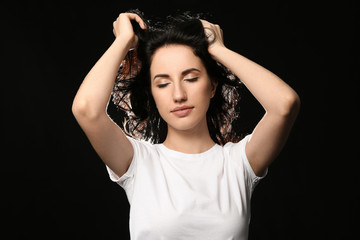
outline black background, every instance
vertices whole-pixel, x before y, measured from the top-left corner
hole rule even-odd
[[[209,20],[222,26],[227,47],[238,52],[264,66],[278,75],[299,93],[302,103],[301,111],[288,142],[281,154],[271,167],[268,175],[257,187],[252,198],[252,219],[249,239],[347,239],[357,233],[359,210],[359,181],[358,176],[359,146],[359,62],[358,39],[354,35],[359,32],[358,10],[354,2],[338,1],[218,1],[118,1],[91,1],[85,2],[41,1],[1,3],[1,125],[2,147],[1,161],[2,193],[1,215],[6,238],[17,239],[43,238],[50,239],[129,239],[128,221],[129,205],[124,191],[109,179],[104,165],[94,151],[72,115],[71,108],[72,101],[81,82],[87,73],[113,41],[112,23],[120,13],[137,7],[148,15],[166,16],[179,9],[213,14]],[[241,116],[244,130],[251,131],[264,111],[246,90],[242,102]]]

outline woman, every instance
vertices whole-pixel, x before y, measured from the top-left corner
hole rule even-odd
[[[252,192],[258,181],[266,175],[267,169],[283,147],[298,113],[300,103],[298,95],[281,79],[261,66],[225,47],[221,28],[207,21],[185,15],[168,20],[165,24],[153,24],[132,11],[120,14],[112,26],[116,39],[86,76],[74,100],[73,113],[96,151],[107,166],[111,179],[124,188],[130,203],[130,234],[132,239],[247,239],[250,216],[250,200]],[[251,134],[239,141],[239,134],[232,131],[232,122],[237,116],[238,99],[237,90],[239,78],[267,111]],[[114,95],[115,103],[128,112],[127,123],[123,130],[110,119],[106,112],[108,101],[113,89],[115,77],[118,81]],[[141,141],[125,135],[124,132],[154,142]],[[235,74],[237,78],[227,77],[228,70]],[[119,75],[117,70],[122,66]]]

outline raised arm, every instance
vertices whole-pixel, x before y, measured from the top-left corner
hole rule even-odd
[[[120,65],[130,48],[135,47],[137,43],[137,38],[132,28],[131,20],[137,21],[142,29],[146,27],[144,23],[138,15],[131,13],[122,13],[113,24],[113,30],[116,38],[112,44],[108,49],[92,68],[83,81],[74,99],[72,109],[74,116],[86,134],[94,148],[104,162],[119,176],[123,175],[127,170],[131,162],[133,155],[133,149],[130,143],[120,128],[110,119],[106,113],[107,103],[108,103],[116,75]]]
[[[300,105],[300,101],[299,97],[295,91],[277,76],[268,70],[243,56],[225,47],[222,36],[222,31],[219,26],[210,23],[206,21],[202,20],[203,25],[205,29],[210,34],[216,34],[216,39],[209,47],[209,51],[213,58],[231,70],[245,85],[248,89],[260,103],[266,111],[263,117],[257,125],[253,132],[250,140],[246,146],[246,154],[256,175],[262,175],[266,169],[277,156],[286,142],[288,136],[299,111]]]

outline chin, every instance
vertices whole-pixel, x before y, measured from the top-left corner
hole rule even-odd
[[[189,115],[189,117],[173,119],[166,121],[168,125],[168,129],[171,128],[178,131],[189,131],[193,130],[200,129],[202,124],[206,124],[206,117],[203,121],[203,119],[197,119],[191,118]]]

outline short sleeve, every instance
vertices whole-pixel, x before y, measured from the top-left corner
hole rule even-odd
[[[263,176],[257,176],[253,170],[250,164],[246,154],[245,148],[252,135],[250,135],[252,134],[248,135],[239,142],[232,145],[232,147],[230,151],[230,157],[235,161],[239,161],[238,163],[242,165],[244,170],[245,177],[247,181],[250,186],[252,192],[260,180],[264,178],[267,174],[268,170],[267,168]]]
[[[132,194],[133,183],[136,170],[137,161],[139,153],[141,147],[138,145],[142,144],[138,141],[130,137],[126,137],[130,142],[131,143],[134,150],[134,154],[132,160],[128,169],[122,176],[119,176],[113,172],[106,164],[106,168],[108,172],[110,179],[120,185],[125,191],[130,202]]]

